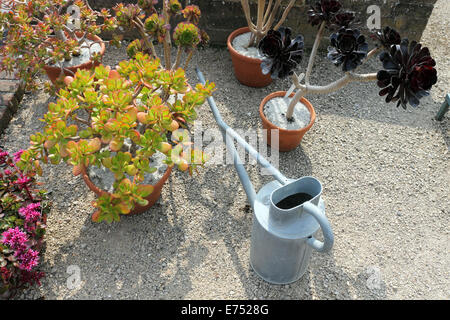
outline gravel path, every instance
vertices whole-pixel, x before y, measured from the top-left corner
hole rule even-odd
[[[449,184],[450,180],[449,159],[450,132],[449,115],[439,124],[433,119],[448,89],[450,73],[448,35],[450,1],[439,0],[423,37],[437,61],[440,79],[431,96],[423,100],[419,109],[397,109],[394,104],[385,105],[374,84],[353,84],[333,95],[307,97],[316,109],[317,121],[305,136],[301,146],[292,152],[280,154],[280,170],[289,177],[315,176],[323,183],[327,214],[335,234],[335,246],[330,254],[314,253],[308,271],[302,279],[292,285],[276,286],[265,283],[250,269],[249,258],[252,213],[246,208],[246,198],[233,166],[209,165],[193,177],[174,171],[163,190],[161,201],[146,214],[123,218],[121,222],[109,225],[90,222],[92,195],[79,177],[73,177],[67,166],[45,167],[46,176],[42,179],[52,194],[54,205],[48,220],[47,249],[41,266],[47,275],[41,288],[28,291],[17,298],[75,299],[449,299]],[[206,78],[216,82],[217,88],[214,97],[224,119],[234,128],[261,128],[258,112],[259,103],[269,92],[288,89],[288,81],[280,81],[262,89],[253,89],[240,85],[233,75],[230,57],[226,49],[207,49],[197,54],[192,65],[199,64]],[[28,147],[28,136],[42,127],[41,119],[49,101],[49,96],[41,92],[25,96],[21,108],[0,140],[11,152]],[[318,58],[312,82],[324,84],[324,79],[338,79],[340,71],[323,58]],[[79,266],[82,281],[79,287],[70,290],[67,285],[69,266]],[[272,179],[260,175],[257,166],[246,165],[257,190]],[[109,49],[104,62],[113,65],[125,57],[124,50]],[[204,128],[216,126],[206,103],[200,117]],[[375,71],[380,62],[374,60],[362,69],[367,72]],[[192,84],[198,82],[191,68],[189,75]]]

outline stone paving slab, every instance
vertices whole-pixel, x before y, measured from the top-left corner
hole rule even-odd
[[[17,111],[19,104],[22,99],[24,92],[23,86],[17,78],[13,74],[9,74],[5,72],[0,72],[0,135],[8,125],[12,117]]]

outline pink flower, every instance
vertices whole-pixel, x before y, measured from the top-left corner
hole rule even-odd
[[[15,249],[16,246],[22,244],[26,243],[28,240],[26,233],[20,230],[18,226],[13,229],[13,228],[8,229],[7,231],[3,232],[2,237],[3,235],[2,243],[5,244],[9,245],[11,248]]]
[[[41,218],[41,214],[39,211],[35,211],[40,207],[40,202],[36,202],[38,203],[32,203],[25,207],[20,208],[18,211],[21,216],[25,219],[24,227],[28,232],[32,233],[36,230],[35,226],[36,222]]]
[[[4,151],[3,152],[0,148],[0,164],[1,164],[5,163],[7,159],[5,159],[9,156],[8,152]]]
[[[35,210],[39,208],[41,204],[42,203],[38,202],[36,203],[32,203],[27,206],[27,209],[31,210]]]
[[[24,188],[30,181],[31,183],[31,179],[29,177],[25,176],[22,177],[16,180],[15,184],[19,185],[20,188]]]
[[[7,169],[3,171],[5,172],[4,173],[7,175],[11,175],[13,173],[8,169]]]
[[[18,210],[20,215],[28,222],[36,222],[38,218],[42,217],[41,216],[40,212],[35,210],[40,207],[40,202],[37,203],[32,203],[27,206],[28,207],[23,207]]]
[[[17,152],[13,154],[13,159],[16,164],[19,160],[20,162],[20,158],[22,154],[25,151],[21,149],[22,150],[20,150]]]
[[[28,250],[28,251],[24,253],[19,257],[18,257],[21,262],[19,266],[19,268],[23,270],[30,271],[36,266],[38,265],[39,261],[39,252],[31,249]]]
[[[28,237],[25,232],[21,231],[18,226],[13,229],[13,227],[2,233],[3,238],[1,241],[2,243],[10,246],[15,251],[14,255],[19,258],[24,252],[28,248],[27,243],[29,241]]]

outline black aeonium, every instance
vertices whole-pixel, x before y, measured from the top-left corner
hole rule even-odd
[[[280,27],[278,30],[269,30],[266,36],[262,39],[258,45],[258,49],[264,58],[261,64],[262,73],[267,75],[270,71],[272,79],[280,78],[281,79],[293,74],[293,69],[301,62],[303,53],[304,39],[302,35],[298,35],[295,39],[291,39],[291,29],[289,28]]]
[[[376,31],[374,34],[374,38],[379,41],[379,42],[385,49],[389,50],[391,46],[391,45],[395,45],[400,44],[402,39],[401,38],[400,34],[394,29],[388,26],[387,26],[382,30]]]
[[[408,102],[413,108],[418,106],[422,97],[430,95],[428,91],[437,81],[437,72],[434,66],[436,65],[435,61],[430,55],[429,49],[414,41],[409,43],[408,39],[403,39],[400,44],[391,46],[389,51],[383,52],[380,56],[384,70],[377,72],[378,86],[383,89],[379,93],[381,97],[386,95],[386,103],[398,101],[397,107],[401,105],[405,110]]]
[[[330,22],[332,26],[337,27],[337,29],[342,27],[349,28],[352,23],[355,19],[355,13],[351,11],[341,11],[343,12],[339,12],[332,17]]]
[[[336,66],[340,66],[342,63],[342,71],[347,72],[353,70],[362,63],[363,59],[367,57],[368,49],[368,45],[363,35],[361,35],[359,30],[355,29],[350,29],[342,28],[337,32],[332,34],[330,38],[332,47],[331,45],[328,49],[328,57]]]
[[[342,5],[339,0],[320,0],[315,3],[307,13],[308,15],[308,21],[312,26],[319,25],[323,22],[330,23],[334,17],[335,14],[341,9]]]

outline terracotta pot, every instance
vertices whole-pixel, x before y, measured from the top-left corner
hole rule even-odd
[[[261,70],[260,65],[262,61],[261,59],[247,57],[237,52],[232,46],[232,42],[235,37],[239,35],[250,31],[248,27],[244,27],[238,29],[234,31],[228,36],[227,43],[228,49],[231,55],[235,75],[239,82],[247,86],[254,87],[264,87],[270,84],[272,81],[270,74],[264,75]]]
[[[80,69],[88,70],[93,68],[99,65],[101,63],[99,62],[94,62],[90,60],[89,61],[80,65],[73,66],[65,68],[66,69],[70,70],[71,72],[64,70],[65,77],[66,76],[72,76],[74,75],[70,72],[76,73],[77,70]],[[55,84],[58,77],[59,77],[60,73],[60,68],[46,65],[44,68],[49,78],[53,84]],[[101,38],[95,35],[88,34],[86,38],[93,41],[101,41]],[[102,58],[105,52],[105,44],[102,42],[100,42],[101,49],[100,52]]]
[[[155,204],[160,197],[162,189],[172,170],[172,167],[168,167],[163,176],[155,185],[153,185],[154,189],[152,193],[144,199],[148,200],[148,204],[145,206],[141,206],[136,204],[135,207],[128,215],[133,215],[145,212],[146,211]],[[82,177],[84,181],[91,191],[92,191],[99,197],[104,194],[108,194],[109,193],[97,187],[90,179],[87,173],[85,168],[83,166],[81,173]]]
[[[279,151],[289,151],[297,147],[300,143],[304,135],[312,126],[315,120],[316,116],[315,111],[311,103],[307,99],[303,98],[300,101],[306,106],[310,113],[310,120],[309,124],[305,127],[300,129],[294,130],[289,130],[281,128],[275,125],[268,120],[264,114],[264,107],[267,102],[271,99],[277,97],[283,97],[286,93],[286,91],[278,91],[270,94],[263,99],[260,105],[259,112],[262,122],[263,128],[267,130],[267,134],[264,138],[269,146],[271,143],[271,130],[278,129],[279,131]],[[291,97],[295,96],[293,92],[290,96]]]

